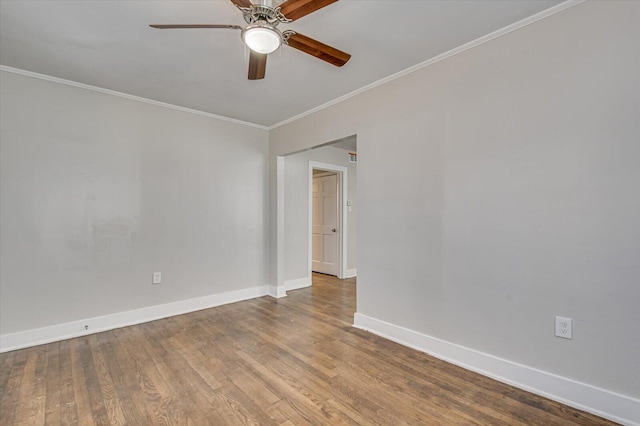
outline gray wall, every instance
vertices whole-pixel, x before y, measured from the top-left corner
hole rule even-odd
[[[358,134],[358,313],[549,372],[634,397],[640,397],[639,340],[640,308],[640,166],[640,54],[640,2],[587,2],[270,131],[271,158],[353,134]],[[554,315],[574,318],[573,341],[553,337]]]
[[[349,199],[353,201],[352,211],[347,213],[347,269],[356,269],[356,252],[357,248],[356,233],[357,226],[356,213],[358,208],[357,197],[357,182],[356,163],[348,162],[348,151],[330,146],[323,147],[294,154],[285,157],[285,193],[284,197],[285,209],[284,238],[285,256],[284,260],[285,268],[284,277],[285,281],[299,279],[308,277],[308,256],[309,232],[308,228],[309,192],[308,173],[309,161],[331,164],[347,168],[347,194]]]
[[[266,285],[268,225],[267,161],[268,135],[264,130],[183,112],[38,79],[1,72],[0,197],[1,240],[0,261],[0,334],[10,333],[228,291]],[[151,272],[162,271],[163,284],[151,286]]]

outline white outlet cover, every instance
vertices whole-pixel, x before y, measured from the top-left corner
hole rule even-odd
[[[570,318],[555,316],[555,336],[562,338],[568,339],[572,339],[572,319]]]
[[[161,282],[161,272],[154,272],[153,274],[152,283],[155,284],[160,284]]]

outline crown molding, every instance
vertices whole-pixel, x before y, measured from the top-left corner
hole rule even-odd
[[[202,111],[179,106],[150,99],[124,93],[86,84],[42,74],[2,65],[0,65],[0,71],[3,71],[20,75],[62,84],[114,96],[175,110],[207,117],[242,125],[257,128],[263,130],[269,130],[268,127],[236,119],[209,113]]]
[[[357,95],[407,75],[421,69],[473,48],[489,41],[556,14],[586,1],[587,0],[568,0],[561,3],[490,33],[420,63],[391,75],[316,107],[273,125],[267,128],[270,131],[284,125],[344,101]]]
[[[149,104],[238,124],[269,131],[344,101],[355,96],[429,66],[482,44],[563,11],[586,1],[587,0],[568,0],[552,7],[469,42],[427,60],[372,83],[304,112],[270,126],[266,126],[192,109],[137,96],[59,78],[11,67],[0,65],[0,70],[21,75],[72,86]]]

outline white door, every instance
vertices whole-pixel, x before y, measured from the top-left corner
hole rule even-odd
[[[338,256],[339,252],[338,225],[338,190],[337,185],[338,183],[337,174],[327,176],[313,177],[313,184],[312,215],[312,271],[338,276]]]

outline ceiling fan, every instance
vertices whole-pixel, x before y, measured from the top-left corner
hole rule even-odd
[[[249,80],[263,79],[265,75],[267,55],[278,49],[283,44],[287,45],[339,67],[347,63],[351,55],[291,30],[280,31],[277,27],[279,23],[289,23],[339,0],[287,0],[283,2],[278,0],[258,0],[253,2],[249,0],[231,0],[239,9],[248,25],[244,27],[237,25],[211,24],[155,24],[149,26],[158,29],[185,29],[204,28],[241,30],[241,38],[250,50],[248,76]]]

